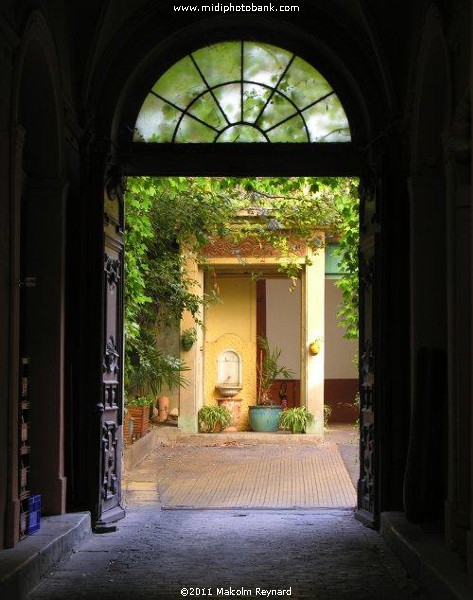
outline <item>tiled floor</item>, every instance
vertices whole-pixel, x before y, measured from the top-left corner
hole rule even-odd
[[[216,508],[220,509],[257,508],[352,508],[355,504],[355,491],[336,445],[332,443],[321,445],[258,444],[250,445],[197,446],[181,443],[157,449],[130,474],[126,487],[128,499],[158,499],[164,508]]]

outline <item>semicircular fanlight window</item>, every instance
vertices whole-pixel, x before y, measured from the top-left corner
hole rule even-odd
[[[134,141],[153,143],[204,143],[309,142],[346,142],[351,140],[347,117],[339,99],[325,78],[308,63],[286,50],[264,43],[245,41],[230,41],[204,47],[183,58],[166,71],[158,80],[147,95],[139,113],[135,128]]]

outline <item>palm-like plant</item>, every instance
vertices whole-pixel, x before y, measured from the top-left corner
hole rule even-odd
[[[272,385],[277,378],[291,379],[295,373],[292,370],[284,366],[279,365],[279,360],[282,350],[278,347],[270,348],[268,341],[265,337],[258,336],[259,353],[257,365],[258,389],[258,393],[257,404],[262,405],[267,405],[271,404],[270,390]]]
[[[132,346],[128,346],[129,351],[126,356],[125,373],[125,387],[128,397],[145,396],[150,393],[156,396],[164,386],[173,389],[186,386],[187,382],[181,373],[189,369],[181,359],[161,353],[150,340],[140,340]]]

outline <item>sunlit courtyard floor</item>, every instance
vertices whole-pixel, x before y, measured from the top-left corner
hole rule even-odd
[[[198,440],[193,436],[158,447],[134,469],[128,475],[125,487],[127,501],[159,501],[164,509],[206,508],[210,509],[267,508],[352,508],[355,504],[355,490],[340,453],[337,439],[347,442],[349,434],[353,437],[352,429],[343,436],[338,429],[332,442],[328,434],[324,443],[300,443],[296,436],[281,436],[279,443],[260,443],[256,436],[253,440],[245,437],[240,444],[236,435],[226,442],[224,434]],[[352,445],[352,454],[356,453],[356,446]]]

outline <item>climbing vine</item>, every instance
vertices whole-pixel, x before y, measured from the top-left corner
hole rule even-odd
[[[229,178],[177,177],[171,178],[138,177],[129,179],[126,200],[125,324],[126,344],[126,386],[133,389],[143,378],[158,377],[160,384],[182,385],[181,371],[185,368],[179,360],[156,351],[155,334],[157,322],[161,327],[178,325],[185,310],[189,311],[198,324],[201,305],[218,300],[212,295],[201,296],[191,292],[195,283],[186,268],[189,253],[205,264],[205,249],[215,237],[225,237],[235,244],[244,239],[252,238],[271,244],[280,254],[280,270],[295,282],[302,268],[298,251],[301,242],[316,253],[323,243],[322,230],[339,240],[339,252],[343,277],[338,283],[344,299],[338,315],[348,337],[356,336],[358,319],[357,272],[358,217],[357,216],[357,181],[347,178]]]

